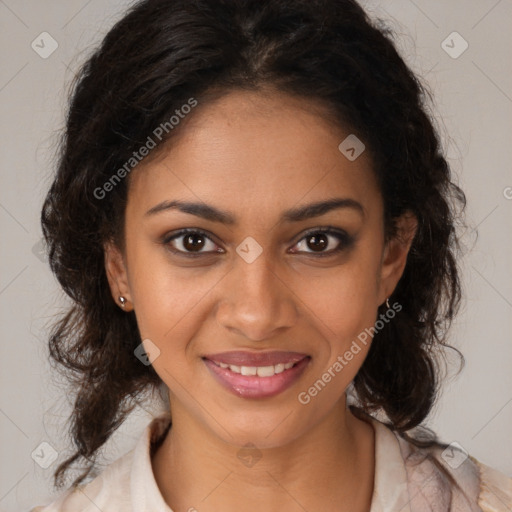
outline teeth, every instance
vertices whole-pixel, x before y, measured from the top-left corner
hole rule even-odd
[[[240,374],[245,376],[249,376],[270,377],[276,374],[282,373],[283,371],[291,368],[295,363],[291,362],[287,363],[280,363],[272,366],[254,367],[231,365],[225,363],[219,362],[218,365],[223,368],[229,368],[232,372]]]
[[[274,370],[276,374],[279,373],[283,372],[285,368],[285,365],[281,363],[278,364],[274,366],[275,370]]]
[[[257,373],[257,368],[255,367],[250,367],[242,366],[240,369],[240,373],[243,375],[249,376],[250,375],[256,375]]]
[[[275,367],[273,366],[267,366],[263,367],[258,367],[257,370],[257,375],[260,377],[266,377],[273,376],[275,373]]]

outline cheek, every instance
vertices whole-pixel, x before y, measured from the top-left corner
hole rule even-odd
[[[214,283],[212,278],[201,278],[192,269],[181,269],[170,264],[165,255],[164,249],[140,243],[134,244],[128,255],[128,263],[131,294],[134,302],[138,326],[142,339],[150,338],[159,348],[163,352],[171,347],[175,350],[182,339],[184,344],[189,336],[190,325],[197,324],[197,316],[200,309],[199,305]]]
[[[339,397],[356,375],[363,363],[369,350],[372,340],[370,328],[374,326],[377,314],[378,286],[377,274],[379,266],[378,251],[362,247],[346,263],[331,271],[328,276],[317,272],[316,277],[308,278],[301,286],[302,297],[308,297],[304,301],[310,310],[309,317],[314,324],[314,329],[318,334],[318,344],[316,348],[317,364],[314,371],[314,379],[309,383],[312,387],[304,390],[307,398],[322,395],[313,407],[324,407],[337,401]]]
[[[204,321],[202,315],[203,309],[202,304],[215,282],[209,279],[195,279],[189,274],[179,275],[174,271],[160,273],[154,267],[152,270],[148,270],[146,276],[140,279],[135,286],[137,290],[136,303],[136,311],[137,321],[141,336],[154,339],[164,348],[171,346],[176,349],[178,345],[186,343],[194,329]]]
[[[340,267],[321,277],[313,278],[302,281],[298,294],[313,314],[312,318],[318,318],[318,324],[328,339],[335,338],[333,343],[343,347],[349,338],[356,336],[363,330],[374,323],[377,310],[378,284],[375,278],[375,262],[354,259],[352,263]]]
[[[374,326],[376,315],[375,301],[377,289],[374,273],[370,273],[364,265],[357,264],[348,266],[324,281],[316,281],[316,285],[310,294],[307,302],[312,313],[308,315],[314,323],[314,330],[319,334],[316,349],[316,362],[312,376],[301,390],[297,398],[300,403],[307,406],[313,417],[321,417],[328,408],[333,407],[361,367],[369,351],[372,339],[370,328]]]
[[[191,365],[199,362],[194,360],[193,347],[192,341],[197,328],[204,322],[200,305],[205,295],[211,287],[203,286],[199,280],[193,285],[191,280],[177,277],[175,273],[159,273],[157,267],[147,271],[146,278],[141,277],[137,289],[137,298],[136,315],[138,327],[142,338],[151,340],[152,344],[157,347],[156,357],[150,361],[154,369],[172,393],[180,390],[180,383],[185,383],[190,377]],[[186,399],[186,395],[181,398]]]

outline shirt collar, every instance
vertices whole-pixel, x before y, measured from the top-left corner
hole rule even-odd
[[[374,487],[370,512],[389,512],[394,511],[407,512],[411,512],[407,481],[407,473],[399,442],[394,433],[386,425],[374,418],[370,418],[370,420],[375,432],[375,466]]]
[[[388,512],[400,510],[400,512],[411,512],[407,487],[407,474],[399,443],[394,433],[385,425],[374,418],[370,418],[375,434],[375,466],[374,487],[370,512]],[[144,431],[134,450],[130,482],[130,486],[133,508],[139,512],[173,512],[163,499],[154,477],[151,461],[151,444],[157,441],[165,432],[171,420],[170,412],[166,412],[153,419]]]
[[[134,450],[130,481],[130,486],[133,510],[140,512],[174,512],[169,507],[163,498],[156,482],[153,472],[151,460],[151,444],[164,434],[171,420],[170,412],[166,412],[153,419],[149,425],[145,429]]]

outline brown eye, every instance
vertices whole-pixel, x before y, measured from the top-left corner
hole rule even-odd
[[[308,255],[321,257],[326,256],[330,256],[352,246],[355,240],[345,232],[336,230],[332,228],[327,227],[325,228],[318,228],[306,234],[296,245],[301,247],[301,249],[293,252],[303,252]],[[329,246],[331,250],[324,250]]]
[[[322,251],[329,243],[328,238],[325,234],[317,233],[318,234],[308,235],[306,239],[308,248],[310,248],[314,251]]]
[[[186,250],[194,252],[199,251],[205,244],[203,235],[198,234],[186,234],[183,239],[183,245]]]
[[[162,243],[167,246],[173,253],[185,256],[199,256],[214,253],[222,252],[207,234],[202,231],[188,229],[190,230],[182,230],[172,235],[165,237]]]

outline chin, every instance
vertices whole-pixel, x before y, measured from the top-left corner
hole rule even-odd
[[[279,447],[288,444],[301,435],[306,429],[305,425],[298,425],[295,418],[299,418],[303,424],[304,418],[281,407],[272,412],[268,410],[253,411],[241,410],[226,417],[218,423],[230,426],[225,430],[216,423],[209,422],[211,427],[216,433],[220,437],[227,443],[240,447],[250,444],[262,449]]]

